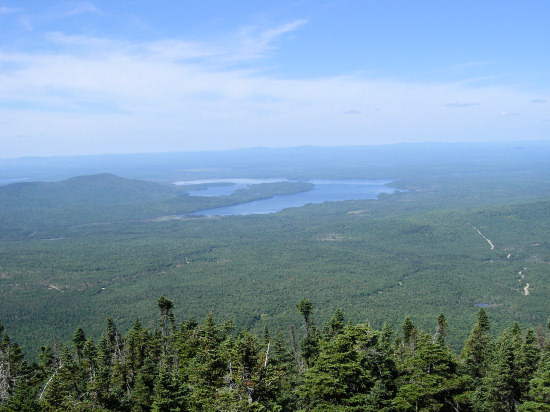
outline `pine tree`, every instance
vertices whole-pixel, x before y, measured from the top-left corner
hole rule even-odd
[[[76,359],[79,364],[81,359],[82,355],[82,351],[86,340],[86,338],[85,334],[81,327],[78,327],[74,333],[72,340],[75,349]]]
[[[550,412],[550,342],[547,342],[541,351],[540,358],[537,369],[529,383],[529,390],[526,397],[527,401],[520,406],[519,410],[523,412]]]
[[[313,311],[313,305],[310,300],[305,299],[303,299],[295,306],[302,315],[304,319],[305,328],[306,332],[306,337],[310,335],[310,318]]]
[[[54,364],[56,365],[53,369],[53,373],[49,377],[43,386],[38,398],[41,405],[47,409],[77,409],[81,402],[82,388],[78,387],[79,381],[78,366],[73,360],[69,350],[66,346],[55,343],[54,348]]]
[[[109,367],[114,364],[115,360],[120,359],[122,355],[121,348],[121,343],[122,339],[118,332],[115,324],[112,318],[108,318],[106,328],[99,342],[99,357],[103,366]]]
[[[464,392],[464,383],[457,374],[457,368],[450,350],[446,347],[433,342],[433,337],[420,333],[417,340],[417,347],[413,355],[404,361],[402,366],[401,375],[399,379],[399,387],[392,405],[398,410],[440,410],[456,404],[456,396]]]
[[[187,410],[187,392],[185,386],[175,373],[171,373],[167,364],[164,360],[160,365],[158,374],[155,380],[153,400],[152,407],[152,411],[157,412],[182,412]]]
[[[146,357],[143,362],[143,364],[137,373],[134,387],[132,393],[132,399],[134,406],[134,410],[139,411],[150,411],[153,401],[154,393],[154,389],[157,373],[157,366],[155,365],[150,357]]]
[[[322,342],[319,356],[314,366],[304,373],[304,383],[298,391],[302,400],[309,408],[316,408],[320,410],[329,410],[336,407],[351,407],[360,408],[365,406],[368,395],[375,382],[375,373],[367,362],[365,353],[376,346],[378,339],[377,334],[367,326],[363,325],[353,326],[349,325],[340,333],[336,335],[329,341]]]
[[[23,358],[23,354],[20,347],[16,344],[11,342],[9,336],[4,331],[4,327],[0,322],[0,403],[5,402],[12,396],[17,383],[21,379],[27,368],[27,365]]]
[[[329,325],[328,337],[330,338],[340,333],[342,333],[345,325],[345,321],[343,313],[338,307],[330,320]]]
[[[29,381],[25,379],[19,379],[16,383],[12,394],[3,405],[0,401],[0,412],[34,412],[40,410],[40,406],[36,399],[37,397],[36,383],[32,379]]]
[[[224,377],[228,371],[228,361],[227,357],[231,350],[231,343],[226,330],[220,327],[215,323],[211,312],[210,311],[203,327],[199,332],[198,341],[198,347],[195,355],[188,367],[188,371],[189,381],[193,389],[190,395],[192,407],[198,410],[212,410],[212,405],[216,391],[217,390],[224,387]],[[222,348],[222,343],[226,344]]]
[[[296,306],[298,310],[302,315],[304,319],[304,324],[306,333],[300,344],[300,354],[302,359],[305,360],[305,366],[309,368],[314,364],[319,352],[319,336],[311,318],[313,311],[313,305],[308,299],[302,299]]]
[[[434,336],[434,341],[438,344],[442,346],[446,345],[446,333],[448,325],[448,323],[443,314],[442,312],[438,317],[437,321],[437,325],[436,332]]]
[[[389,323],[385,322],[383,325],[382,330],[379,336],[378,341],[378,346],[379,350],[386,354],[389,354],[391,350],[391,340],[393,333],[393,332]]]
[[[283,410],[298,410],[298,398],[295,390],[299,383],[300,378],[295,364],[293,355],[284,339],[282,331],[279,327],[276,331],[275,336],[271,342],[269,356],[264,379],[264,384],[262,392],[259,396],[265,405],[270,405],[275,411],[278,405]]]
[[[402,326],[403,334],[403,343],[406,345],[410,344],[413,337],[415,328],[414,324],[409,316],[406,316],[404,322]]]
[[[515,411],[518,402],[517,395],[517,353],[514,347],[514,340],[518,331],[512,329],[513,332],[506,330],[503,332],[496,343],[495,355],[488,367],[487,375],[483,380],[483,384],[482,389],[486,396],[486,405],[489,410],[496,410],[506,412],[510,412]]]
[[[174,322],[173,307],[173,302],[161,296],[157,302],[158,307],[160,311],[160,317],[159,321],[160,333],[162,337],[162,344],[161,342],[162,354],[164,357],[169,356],[169,362],[172,363],[176,361],[176,360],[172,358],[176,355],[173,353],[168,354],[168,347],[171,346],[172,341],[175,330]]]
[[[136,319],[132,327],[127,334],[124,340],[124,345],[123,356],[128,383],[132,388],[135,382],[135,378],[138,372],[143,365],[145,358],[149,356],[152,345],[151,337],[147,330],[144,328],[139,319]]]
[[[524,339],[520,347],[520,351],[517,355],[517,366],[518,384],[517,399],[521,398],[523,395],[526,396],[529,390],[529,383],[534,376],[539,362],[540,354],[537,343],[537,338],[533,330],[529,329],[525,335]]]
[[[486,312],[481,308],[478,313],[478,320],[466,341],[460,357],[461,364],[465,373],[472,377],[474,385],[478,385],[480,379],[486,375],[488,358],[490,353],[491,338],[488,334],[489,328],[488,318]]]

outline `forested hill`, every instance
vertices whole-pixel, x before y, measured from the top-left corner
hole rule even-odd
[[[237,326],[259,335],[266,324],[275,330],[279,325],[287,336],[289,324],[298,324],[299,316],[293,307],[304,295],[316,303],[316,318],[322,324],[340,307],[353,324],[369,322],[377,330],[387,321],[396,331],[407,313],[413,317],[416,326],[431,333],[436,316],[443,311],[450,322],[447,343],[459,354],[481,305],[491,318],[491,336],[495,337],[516,320],[525,328],[536,328],[548,318],[550,249],[550,145],[509,145],[429,145],[370,148],[306,148],[270,151],[261,149],[209,155],[197,154],[111,158],[111,164],[120,164],[122,178],[104,173],[49,183],[11,183],[0,188],[0,320],[14,341],[18,342],[29,361],[37,360],[40,346],[57,339],[59,347],[69,344],[75,328],[79,325],[98,343],[104,319],[115,318],[120,331],[129,331],[136,316],[148,327],[156,317],[151,309],[160,295],[178,302],[173,313],[182,319],[191,314],[204,318],[210,310],[216,319],[231,317]],[[271,196],[311,190],[311,183],[300,181],[255,184],[223,196],[196,196],[191,191],[208,179],[237,178],[367,179],[382,178],[401,190],[371,199],[313,204],[265,215],[201,218],[189,216],[193,211],[237,204]],[[35,159],[22,169],[1,161],[2,183],[28,178],[42,160]],[[61,162],[112,173],[99,156],[81,164],[81,159],[66,159]],[[47,180],[49,167],[60,159],[48,159],[37,173]],[[196,180],[191,186],[162,185],[151,181],[173,182],[179,180]],[[51,175],[74,176],[73,170],[61,168]],[[305,329],[296,329],[297,340],[302,340]],[[131,176],[150,179],[142,182],[127,179]]]
[[[0,411],[107,411],[453,411],[550,411],[550,343],[547,330],[523,330],[517,322],[493,340],[487,314],[482,308],[460,354],[452,353],[447,344],[447,321],[442,313],[434,322],[433,334],[419,330],[410,317],[406,317],[400,329],[393,332],[387,322],[381,330],[375,330],[367,324],[351,324],[338,309],[328,323],[318,327],[314,323],[314,306],[305,298],[295,306],[303,318],[304,337],[297,343],[295,328],[271,331],[266,327],[261,337],[245,329],[236,332],[231,319],[217,324],[211,313],[202,324],[192,318],[180,323],[175,320],[172,301],[162,297],[158,301],[159,315],[156,327],[148,329],[137,319],[124,338],[120,335],[113,320],[109,319],[100,340],[94,343],[80,327],[75,332],[70,346],[55,341],[42,347],[38,363],[30,365],[25,361],[18,346],[10,340],[0,323]]]
[[[178,192],[178,187],[171,185],[162,185],[158,183],[138,180],[125,179],[111,174],[104,173],[93,175],[75,177],[59,182],[21,182],[0,186],[0,208],[51,208],[75,206],[99,206],[140,202],[157,201],[161,199],[166,199],[176,196]]]
[[[188,190],[197,189],[202,185],[191,185],[183,186],[123,178],[107,173],[91,175],[79,176],[58,182],[22,182],[0,185],[0,239],[19,240],[33,238],[57,238],[66,236],[68,230],[85,225],[110,224],[116,222],[158,219],[167,216],[171,217],[187,214],[198,210],[224,206],[272,197],[276,195],[296,193],[309,190],[314,186],[310,183],[285,181],[253,185],[236,191],[232,195],[212,197],[188,196]]]

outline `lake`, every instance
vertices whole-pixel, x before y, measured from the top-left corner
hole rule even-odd
[[[313,189],[309,191],[286,195],[282,195],[235,205],[193,212],[188,216],[225,216],[275,213],[287,208],[303,206],[307,204],[317,204],[329,201],[359,200],[374,199],[381,193],[393,193],[396,189],[387,185],[391,180],[312,180],[306,181],[315,185]],[[251,184],[275,182],[286,179],[217,179],[219,180],[177,182],[177,184],[214,184],[205,189],[189,192],[192,196],[213,196],[228,195],[241,188],[246,187]],[[219,183],[232,184],[220,186]]]
[[[207,196],[205,197],[230,195],[239,189],[243,189],[253,184],[270,183],[274,183],[284,181],[288,181],[288,179],[279,178],[259,179],[248,179],[240,178],[238,179],[218,179],[200,180],[176,182],[175,185],[186,185],[190,184],[197,185],[205,185],[212,184],[212,186],[208,186],[205,188],[197,190],[192,190],[187,193],[192,196]]]

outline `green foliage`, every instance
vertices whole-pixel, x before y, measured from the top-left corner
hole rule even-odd
[[[547,341],[545,347],[543,347],[537,369],[529,383],[529,391],[527,395],[524,392],[523,394],[527,400],[520,406],[520,411],[546,411],[550,410],[550,345]],[[523,379],[525,377],[521,375]]]
[[[80,327],[75,331],[72,348],[56,342],[42,348],[38,364],[27,365],[17,345],[11,342],[1,327],[0,360],[0,411],[56,411],[60,410],[91,411],[292,411],[467,411],[546,411],[550,406],[550,345],[544,336],[541,349],[533,330],[523,333],[518,323],[503,332],[493,344],[487,341],[482,351],[484,368],[472,372],[465,361],[476,355],[474,341],[490,329],[487,314],[482,310],[459,358],[453,354],[442,337],[448,321],[440,314],[436,334],[432,336],[415,327],[411,318],[406,318],[403,329],[408,340],[397,338],[392,341],[391,327],[386,323],[380,332],[365,324],[344,323],[343,313],[338,309],[322,335],[313,328],[301,343],[315,335],[318,350],[313,363],[305,370],[297,369],[287,343],[278,329],[273,339],[266,328],[262,337],[244,328],[235,333],[231,321],[217,324],[210,312],[202,325],[191,319],[167,330],[162,320],[173,308],[172,302],[162,296],[157,302],[161,313],[161,321],[154,330],[146,329],[138,319],[124,337],[119,334],[113,320],[109,318],[97,349]],[[312,302],[301,300],[296,309],[308,315],[308,322],[313,323]]]
[[[312,205],[271,215],[205,219],[199,218],[175,219],[176,214],[307,189],[305,183],[254,185],[245,192],[214,198],[183,195],[186,189],[101,175],[48,184],[42,188],[22,189],[9,185],[0,187],[1,192],[24,190],[27,201],[0,208],[0,312],[12,335],[32,358],[42,342],[55,337],[69,345],[78,325],[99,343],[102,319],[117,317],[121,331],[128,331],[136,315],[147,325],[158,319],[148,310],[162,294],[176,303],[173,316],[216,314],[232,316],[236,325],[259,333],[267,323],[276,328],[298,323],[299,316],[293,306],[305,296],[316,302],[315,314],[321,325],[327,323],[338,307],[353,322],[367,322],[379,329],[386,320],[396,329],[406,314],[414,316],[416,326],[427,330],[442,311],[454,328],[447,341],[457,351],[467,335],[478,304],[486,304],[485,309],[492,317],[496,333],[515,320],[532,329],[547,319],[546,310],[550,287],[545,280],[550,253],[548,200],[532,201],[547,194],[542,171],[535,165],[523,173],[509,172],[509,164],[491,165],[494,170],[478,175],[460,174],[461,167],[474,170],[477,166],[469,164],[412,176],[408,167],[391,169],[402,179],[394,184],[408,190],[371,201],[353,201]],[[476,229],[495,244],[494,251]],[[298,329],[298,337],[308,333],[306,329]],[[536,173],[542,176],[533,187]],[[529,282],[529,296],[523,293]]]
[[[397,410],[441,410],[447,405],[455,404],[454,397],[464,392],[464,382],[457,373],[457,366],[449,349],[433,340],[431,336],[422,333],[417,338],[415,350],[400,364],[400,385],[393,403]]]
[[[492,329],[475,331],[457,366],[471,377],[472,398],[487,373],[491,343],[503,328],[518,320],[524,328],[536,328],[548,319],[550,240],[550,190],[548,145],[530,144],[458,145],[424,145],[387,147],[275,150],[258,149],[229,154],[159,155],[153,163],[148,156],[111,159],[93,167],[94,159],[77,159],[80,175],[107,171],[123,176],[169,182],[180,179],[284,176],[298,181],[254,185],[228,196],[210,197],[189,196],[188,191],[197,188],[126,179],[109,174],[83,176],[60,182],[31,182],[0,186],[0,312],[3,322],[31,361],[37,360],[40,345],[55,339],[74,350],[73,361],[87,372],[78,385],[95,394],[94,408],[119,395],[102,390],[114,383],[119,391],[134,384],[147,359],[180,359],[177,368],[182,377],[191,370],[198,354],[206,360],[212,380],[222,380],[227,372],[227,356],[217,357],[201,348],[202,337],[191,324],[182,329],[172,319],[195,316],[231,317],[237,327],[260,333],[268,323],[272,330],[301,324],[294,305],[306,296],[315,303],[315,319],[329,330],[316,330],[309,320],[296,331],[305,367],[314,366],[324,339],[342,333],[342,323],[335,310],[340,309],[351,323],[367,323],[378,329],[387,321],[397,332],[406,314],[414,318],[415,329],[433,330],[434,319],[443,311],[451,326],[447,330],[441,322],[436,331],[436,341],[459,351],[471,328],[479,303],[491,317]],[[301,180],[320,178],[366,178],[390,179],[401,191],[369,201],[330,202],[287,210],[272,215],[219,218],[180,217],[193,211],[308,190],[312,185]],[[56,163],[74,163],[74,159],[30,159],[24,175],[12,176],[7,159],[0,166],[3,176],[53,179],[77,174],[73,170],[58,170]],[[104,318],[115,318],[120,332],[132,330],[137,316],[148,326],[159,323],[160,342],[147,327],[135,327],[131,344],[120,345],[121,337],[101,339]],[[401,333],[390,346],[399,348],[399,363],[415,351],[414,329],[404,345]],[[288,400],[287,409],[297,404],[290,388],[297,383],[277,375],[273,378]],[[151,311],[161,294],[176,305],[160,317]],[[144,405],[152,405],[149,383],[142,381]],[[53,373],[51,360],[41,371],[40,380]],[[87,331],[85,336],[75,336],[77,326]],[[525,358],[523,377],[532,368]],[[298,368],[294,361],[283,369]]]
[[[477,383],[480,379],[486,376],[488,359],[492,349],[491,344],[491,339],[488,334],[489,326],[487,314],[483,309],[480,309],[478,315],[478,320],[466,342],[461,354],[461,364],[466,373]]]

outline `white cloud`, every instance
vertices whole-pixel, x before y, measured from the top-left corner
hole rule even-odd
[[[230,57],[236,62],[260,57],[270,51],[282,36],[298,28],[305,21],[297,21],[274,29],[252,30],[238,36],[239,42],[202,43],[173,39],[139,43],[128,43],[101,38],[50,33],[47,39],[64,52],[17,53],[0,51],[0,65],[11,69],[0,69],[0,140],[3,156],[217,149],[253,146],[274,146],[391,143],[401,141],[541,138],[548,135],[548,129],[536,129],[534,121],[548,116],[543,111],[544,105],[531,105],[529,94],[504,86],[473,87],[467,82],[430,83],[358,76],[339,76],[311,79],[280,78],[261,71],[237,69],[238,65],[226,63]],[[494,113],[523,113],[512,125]],[[473,110],[448,110],[449,107],[468,107],[476,105]]]
[[[450,108],[461,108],[477,106],[478,104],[479,103],[471,102],[462,102],[458,101],[456,102],[444,104],[445,107]]]
[[[273,28],[262,29],[257,27],[246,27],[241,30],[234,41],[241,45],[234,56],[227,56],[231,59],[247,60],[265,57],[266,53],[275,49],[275,42],[286,34],[291,32],[308,22],[304,19],[301,19]]]
[[[62,54],[73,57],[89,55],[105,55],[111,52],[123,49],[127,47],[124,43],[105,38],[80,35],[69,35],[59,32],[46,32],[43,38],[48,42],[48,46],[52,46],[60,51],[57,54]],[[53,50],[47,54],[43,54],[45,58],[49,57],[56,58],[56,54]]]
[[[23,9],[17,8],[12,8],[4,6],[0,6],[0,15],[7,14],[16,13],[22,10]]]
[[[64,14],[67,16],[71,16],[86,13],[102,13],[100,9],[99,9],[92,3],[88,1],[84,1],[79,3],[73,8]]]

